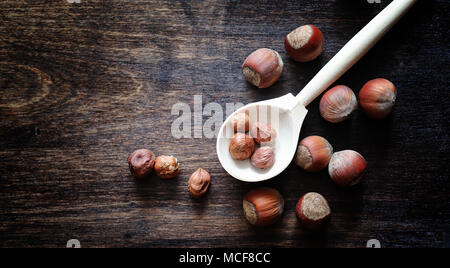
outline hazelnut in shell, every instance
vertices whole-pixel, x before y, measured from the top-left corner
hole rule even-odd
[[[198,168],[190,177],[188,183],[188,190],[191,197],[198,199],[205,195],[209,188],[211,180],[210,174],[205,170],[201,168]]]
[[[305,25],[295,29],[286,36],[285,41],[285,48],[288,53],[293,60],[300,62],[306,62],[311,61],[315,59],[322,53],[324,45],[324,39],[322,33],[318,28],[313,25]]]
[[[327,201],[323,196],[319,194],[314,192],[310,192],[302,196],[298,202],[296,208],[296,214],[302,226],[308,229],[317,231],[325,228],[329,221],[331,213],[331,210]]]
[[[366,161],[362,155],[355,151],[351,150],[343,150],[345,151],[335,152],[332,156],[328,167],[328,171],[331,178],[338,186],[343,187],[349,187],[355,185],[359,183],[362,177],[363,172],[367,165]]]
[[[386,79],[378,78],[380,79],[375,79],[368,82],[364,85],[359,94],[360,105],[364,113],[368,116],[374,119],[380,119],[384,118],[389,115],[392,110],[396,100],[396,88],[393,83]]]
[[[336,123],[341,122],[348,118],[357,108],[357,99],[353,91],[349,87],[342,85],[338,85],[327,91],[322,97],[320,101],[319,107],[321,116],[326,120],[332,123]]]
[[[164,155],[162,156],[158,156],[155,161],[155,164],[154,169],[157,176],[163,179],[170,179],[176,177],[180,172],[180,167],[177,159],[173,156],[168,156]]]
[[[310,172],[316,172],[321,170],[325,168],[328,164],[330,160],[333,150],[331,145],[325,138],[318,136],[310,136],[303,139],[299,144],[295,158],[295,162],[297,165]]]
[[[265,187],[252,190],[245,195],[243,202],[243,206],[244,214],[249,223],[256,226],[266,226],[271,225],[277,221],[281,216],[284,210],[284,200],[280,193],[276,189]]]
[[[259,88],[266,88],[270,86],[276,82],[282,74],[283,68],[283,62],[279,54],[275,51],[271,49],[264,48],[260,48],[249,55],[244,62],[242,66],[242,72],[246,80],[253,85]]]
[[[266,169],[272,167],[275,161],[275,153],[273,148],[268,146],[264,146],[259,148],[254,152],[254,153],[251,158],[251,163],[254,167],[262,169]]]
[[[250,158],[254,152],[255,148],[255,143],[253,139],[254,138],[252,138],[246,134],[242,133],[236,133],[230,141],[229,147],[229,151],[231,155],[232,158],[236,160],[245,160]]]
[[[152,171],[154,167],[155,161],[155,156],[153,152],[147,149],[141,149],[134,151],[128,158],[128,163],[131,174],[137,179],[142,179],[148,177]]]

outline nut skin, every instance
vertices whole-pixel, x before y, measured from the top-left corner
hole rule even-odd
[[[272,167],[275,161],[275,154],[274,149],[268,146],[264,146],[259,148],[258,147],[254,153],[251,158],[251,163],[254,167],[262,169],[266,169]]]
[[[331,214],[331,210],[327,201],[323,196],[319,194],[314,192],[310,192],[302,196],[299,200],[296,207],[296,215],[302,226],[309,230],[318,231],[325,229],[329,222]]]
[[[350,117],[353,111],[357,110],[357,99],[353,91],[349,87],[342,85],[338,85],[327,91],[322,97],[320,101],[319,107],[321,116],[326,120],[332,123],[337,123],[341,122]]]
[[[259,88],[265,88],[269,87],[277,81],[280,77],[282,73],[283,69],[283,62],[279,54],[275,51],[270,49],[264,48],[260,48],[249,55],[244,62],[242,66],[242,72],[246,80],[253,85]]]
[[[296,61],[301,62],[307,62],[311,61],[315,59],[322,53],[324,45],[324,40],[323,35],[319,28],[318,28],[313,25],[305,25],[295,29],[286,36],[285,41],[285,48],[290,57]]]
[[[251,131],[251,135],[254,139],[257,144],[264,145],[272,146],[276,143],[275,142],[277,136],[277,132],[269,125],[263,122],[255,122],[252,126]]]
[[[190,177],[188,183],[188,189],[190,196],[196,199],[198,199],[205,195],[209,188],[211,180],[210,174],[205,170],[201,168],[198,168]]]
[[[245,195],[243,202],[243,206],[244,214],[248,222],[253,225],[258,226],[268,226],[274,224],[281,216],[284,210],[284,200],[280,193],[276,189],[265,187],[252,190]]]
[[[137,179],[142,179],[148,177],[151,173],[154,167],[155,161],[155,156],[153,152],[147,149],[141,149],[134,151],[128,158],[128,163],[131,174]]]
[[[245,133],[249,131],[250,125],[249,121],[249,116],[247,112],[240,112],[233,116],[232,121],[233,126],[234,130],[235,133],[240,132]]]
[[[180,172],[180,167],[177,158],[170,156],[162,155],[164,156],[158,156],[155,161],[155,164],[154,169],[157,176],[163,179],[170,179],[176,177]]]
[[[369,81],[362,88],[359,94],[360,105],[364,113],[368,116],[374,119],[382,119],[388,116],[391,112],[395,103],[396,99],[396,88],[393,83],[385,79],[380,78]]]
[[[328,164],[330,160],[333,153],[333,148],[329,142],[324,138],[320,136],[310,136],[303,139],[299,144],[295,159],[295,163],[307,171],[312,172],[317,172],[324,169]]]
[[[249,136],[247,134],[241,133],[236,133],[230,141],[229,147],[229,151],[231,155],[232,158],[236,160],[245,160],[250,158],[254,152],[255,148],[255,143],[253,139]]]
[[[343,151],[337,152],[332,155],[328,168],[329,174],[334,183],[343,188],[348,187],[355,185],[359,183],[362,177],[363,172],[367,165],[366,161],[362,155],[355,151],[351,150],[345,150]]]

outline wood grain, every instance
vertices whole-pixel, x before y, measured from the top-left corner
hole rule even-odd
[[[361,28],[390,1],[377,4],[348,0],[326,1],[120,1],[81,0],[81,4],[71,4],[67,1],[19,0],[2,0],[0,7],[0,247],[63,247],[71,237],[80,240],[83,247],[365,247],[366,241],[373,238],[379,239],[384,247],[449,247],[450,219],[448,152],[449,115],[448,72],[449,66],[448,1],[420,1],[374,49],[336,83],[348,85],[357,93],[366,81],[379,77],[390,79],[398,87],[398,101],[392,115],[384,121],[372,121],[358,111],[350,120],[334,126],[320,118],[317,99],[311,106],[300,137],[314,134],[326,137],[336,150],[353,149],[364,155],[369,163],[363,184],[348,191],[339,190],[324,172],[309,174],[292,165],[281,175],[269,182],[254,184],[242,183],[229,176],[221,167],[215,153],[215,138],[172,138],[170,127],[177,116],[171,114],[171,107],[180,101],[193,107],[194,95],[202,95],[203,104],[217,101],[223,108],[228,103],[246,103],[298,92],[329,59]],[[244,219],[241,207],[242,197],[249,190],[262,185],[276,187],[285,197],[285,214],[274,227],[260,229],[251,227]],[[285,63],[285,70],[280,80],[268,90],[258,90],[246,83],[240,72],[240,65],[249,53],[260,47],[268,47],[279,51]],[[127,156],[136,148],[150,148],[157,154],[173,154],[181,160],[182,172],[175,180],[161,180],[154,176],[144,181],[135,181],[128,172]],[[313,63],[301,64],[290,60],[283,48],[284,35],[300,25],[310,23],[319,27],[327,38],[323,55]],[[319,235],[309,233],[300,228],[295,217],[295,206],[299,196],[310,191],[321,192],[329,201],[334,215],[327,233]],[[206,197],[198,201],[190,198],[186,188],[189,175],[200,166],[212,174],[212,186]]]

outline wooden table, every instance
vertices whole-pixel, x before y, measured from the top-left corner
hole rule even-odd
[[[64,247],[69,239],[78,239],[84,247],[365,247],[368,239],[378,239],[383,247],[449,247],[450,223],[448,166],[449,96],[448,1],[420,1],[380,43],[336,83],[350,86],[357,94],[365,82],[373,78],[384,77],[394,82],[398,89],[398,100],[393,114],[386,120],[372,121],[358,111],[346,123],[329,124],[319,116],[317,100],[312,103],[301,134],[302,138],[313,134],[325,136],[337,150],[354,149],[364,155],[368,162],[368,169],[362,184],[349,190],[340,190],[330,180],[326,171],[314,174],[308,173],[292,164],[283,174],[265,183],[244,183],[234,179],[222,169],[215,152],[215,139],[202,136],[202,126],[212,116],[192,114],[191,137],[178,139],[172,136],[171,126],[180,115],[173,105],[183,103],[193,109],[196,94],[202,101],[202,108],[214,102],[225,110],[227,104],[247,103],[298,92],[313,76],[353,35],[391,1],[384,1],[380,4],[346,0],[324,1],[118,1],[82,0],[80,4],[65,0],[51,1],[1,0],[0,9],[0,247]],[[242,215],[242,196],[257,186],[271,186],[279,190],[285,198],[285,212],[281,220],[272,227],[260,229],[251,227]],[[262,46],[279,51],[286,65],[280,80],[269,89],[259,90],[249,85],[241,76],[240,66],[249,53]],[[181,161],[182,172],[177,179],[161,180],[155,176],[143,181],[135,181],[128,171],[127,156],[137,148],[150,148],[157,154],[173,154]],[[310,63],[302,64],[291,61],[283,48],[284,36],[298,26],[311,23],[321,28],[326,39],[325,51],[320,58]],[[322,193],[329,201],[333,214],[331,225],[325,234],[312,234],[300,228],[295,215],[295,206],[300,196],[311,191]],[[212,186],[206,197],[198,201],[191,199],[187,191],[187,179],[199,166],[212,173]]]

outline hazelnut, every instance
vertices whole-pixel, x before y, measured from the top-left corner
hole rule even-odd
[[[247,112],[240,112],[242,113],[237,113],[237,114],[233,116],[232,121],[233,127],[235,132],[242,132],[244,133],[249,131],[249,116]]]
[[[244,214],[249,223],[253,225],[260,226],[267,226],[272,224],[276,222],[281,216],[283,212],[284,208],[284,200],[280,193],[276,190],[272,188],[263,187],[263,188],[254,189],[245,195],[243,202],[243,206]]]
[[[364,85],[359,94],[360,105],[364,113],[368,116],[375,119],[381,119],[386,117],[391,112],[396,100],[396,88],[393,83],[388,80],[379,78],[381,79],[375,79],[368,82]]]
[[[355,95],[351,89],[346,86],[340,85],[334,87],[326,92],[322,97],[319,104],[320,112],[321,116],[326,120],[333,123],[337,123],[343,121],[349,117],[353,111],[357,109],[357,100]]]
[[[270,146],[274,145],[277,135],[276,131],[269,125],[263,122],[255,122],[252,126],[251,130],[251,134],[257,144],[265,145],[269,145]]]
[[[295,29],[286,36],[285,41],[285,48],[287,52],[295,61],[302,62],[306,62],[311,61],[315,59],[322,53],[324,45],[324,39],[321,31],[316,27],[312,25],[305,25]]]
[[[179,164],[177,158],[176,158],[172,156],[168,156],[162,155],[164,156],[158,156],[155,161],[155,164],[154,169],[156,174],[161,178],[166,179],[170,179],[175,177],[180,173],[180,169]]]
[[[266,88],[270,86],[276,82],[282,74],[283,68],[283,62],[279,54],[275,51],[270,49],[264,48],[260,48],[249,55],[244,62],[242,66],[242,72],[246,80],[253,85],[259,88]]]
[[[318,136],[310,136],[303,139],[300,143],[296,154],[295,163],[299,166],[308,171],[312,172],[316,172],[321,170],[325,168],[328,164],[330,160],[333,150],[331,145],[325,138]]]
[[[201,168],[198,168],[190,177],[188,183],[188,188],[190,195],[194,198],[199,198],[206,194],[209,188],[211,179],[210,174],[205,170]]]
[[[302,226],[308,229],[313,230],[320,230],[325,228],[329,221],[331,213],[331,210],[326,199],[321,195],[315,192],[311,192],[302,196],[299,200],[296,207],[296,214]]]
[[[273,166],[275,159],[275,154],[274,149],[268,146],[263,146],[265,147],[261,147],[256,150],[251,158],[251,163],[254,167],[258,168],[263,169],[269,168]]]
[[[149,150],[145,149],[141,149],[134,151],[128,158],[128,163],[130,171],[133,176],[138,179],[141,179],[149,176],[149,175],[152,171],[154,167],[155,161],[155,156],[153,152]]]
[[[243,160],[247,159],[251,157],[255,149],[255,145],[254,141],[251,137],[246,134],[242,133],[236,133],[230,141],[229,147],[229,151],[233,159],[239,160]]]
[[[344,150],[333,154],[330,160],[328,171],[331,178],[338,186],[343,187],[347,187],[355,185],[359,183],[362,177],[362,174],[366,167],[366,160],[359,153],[352,150]]]

